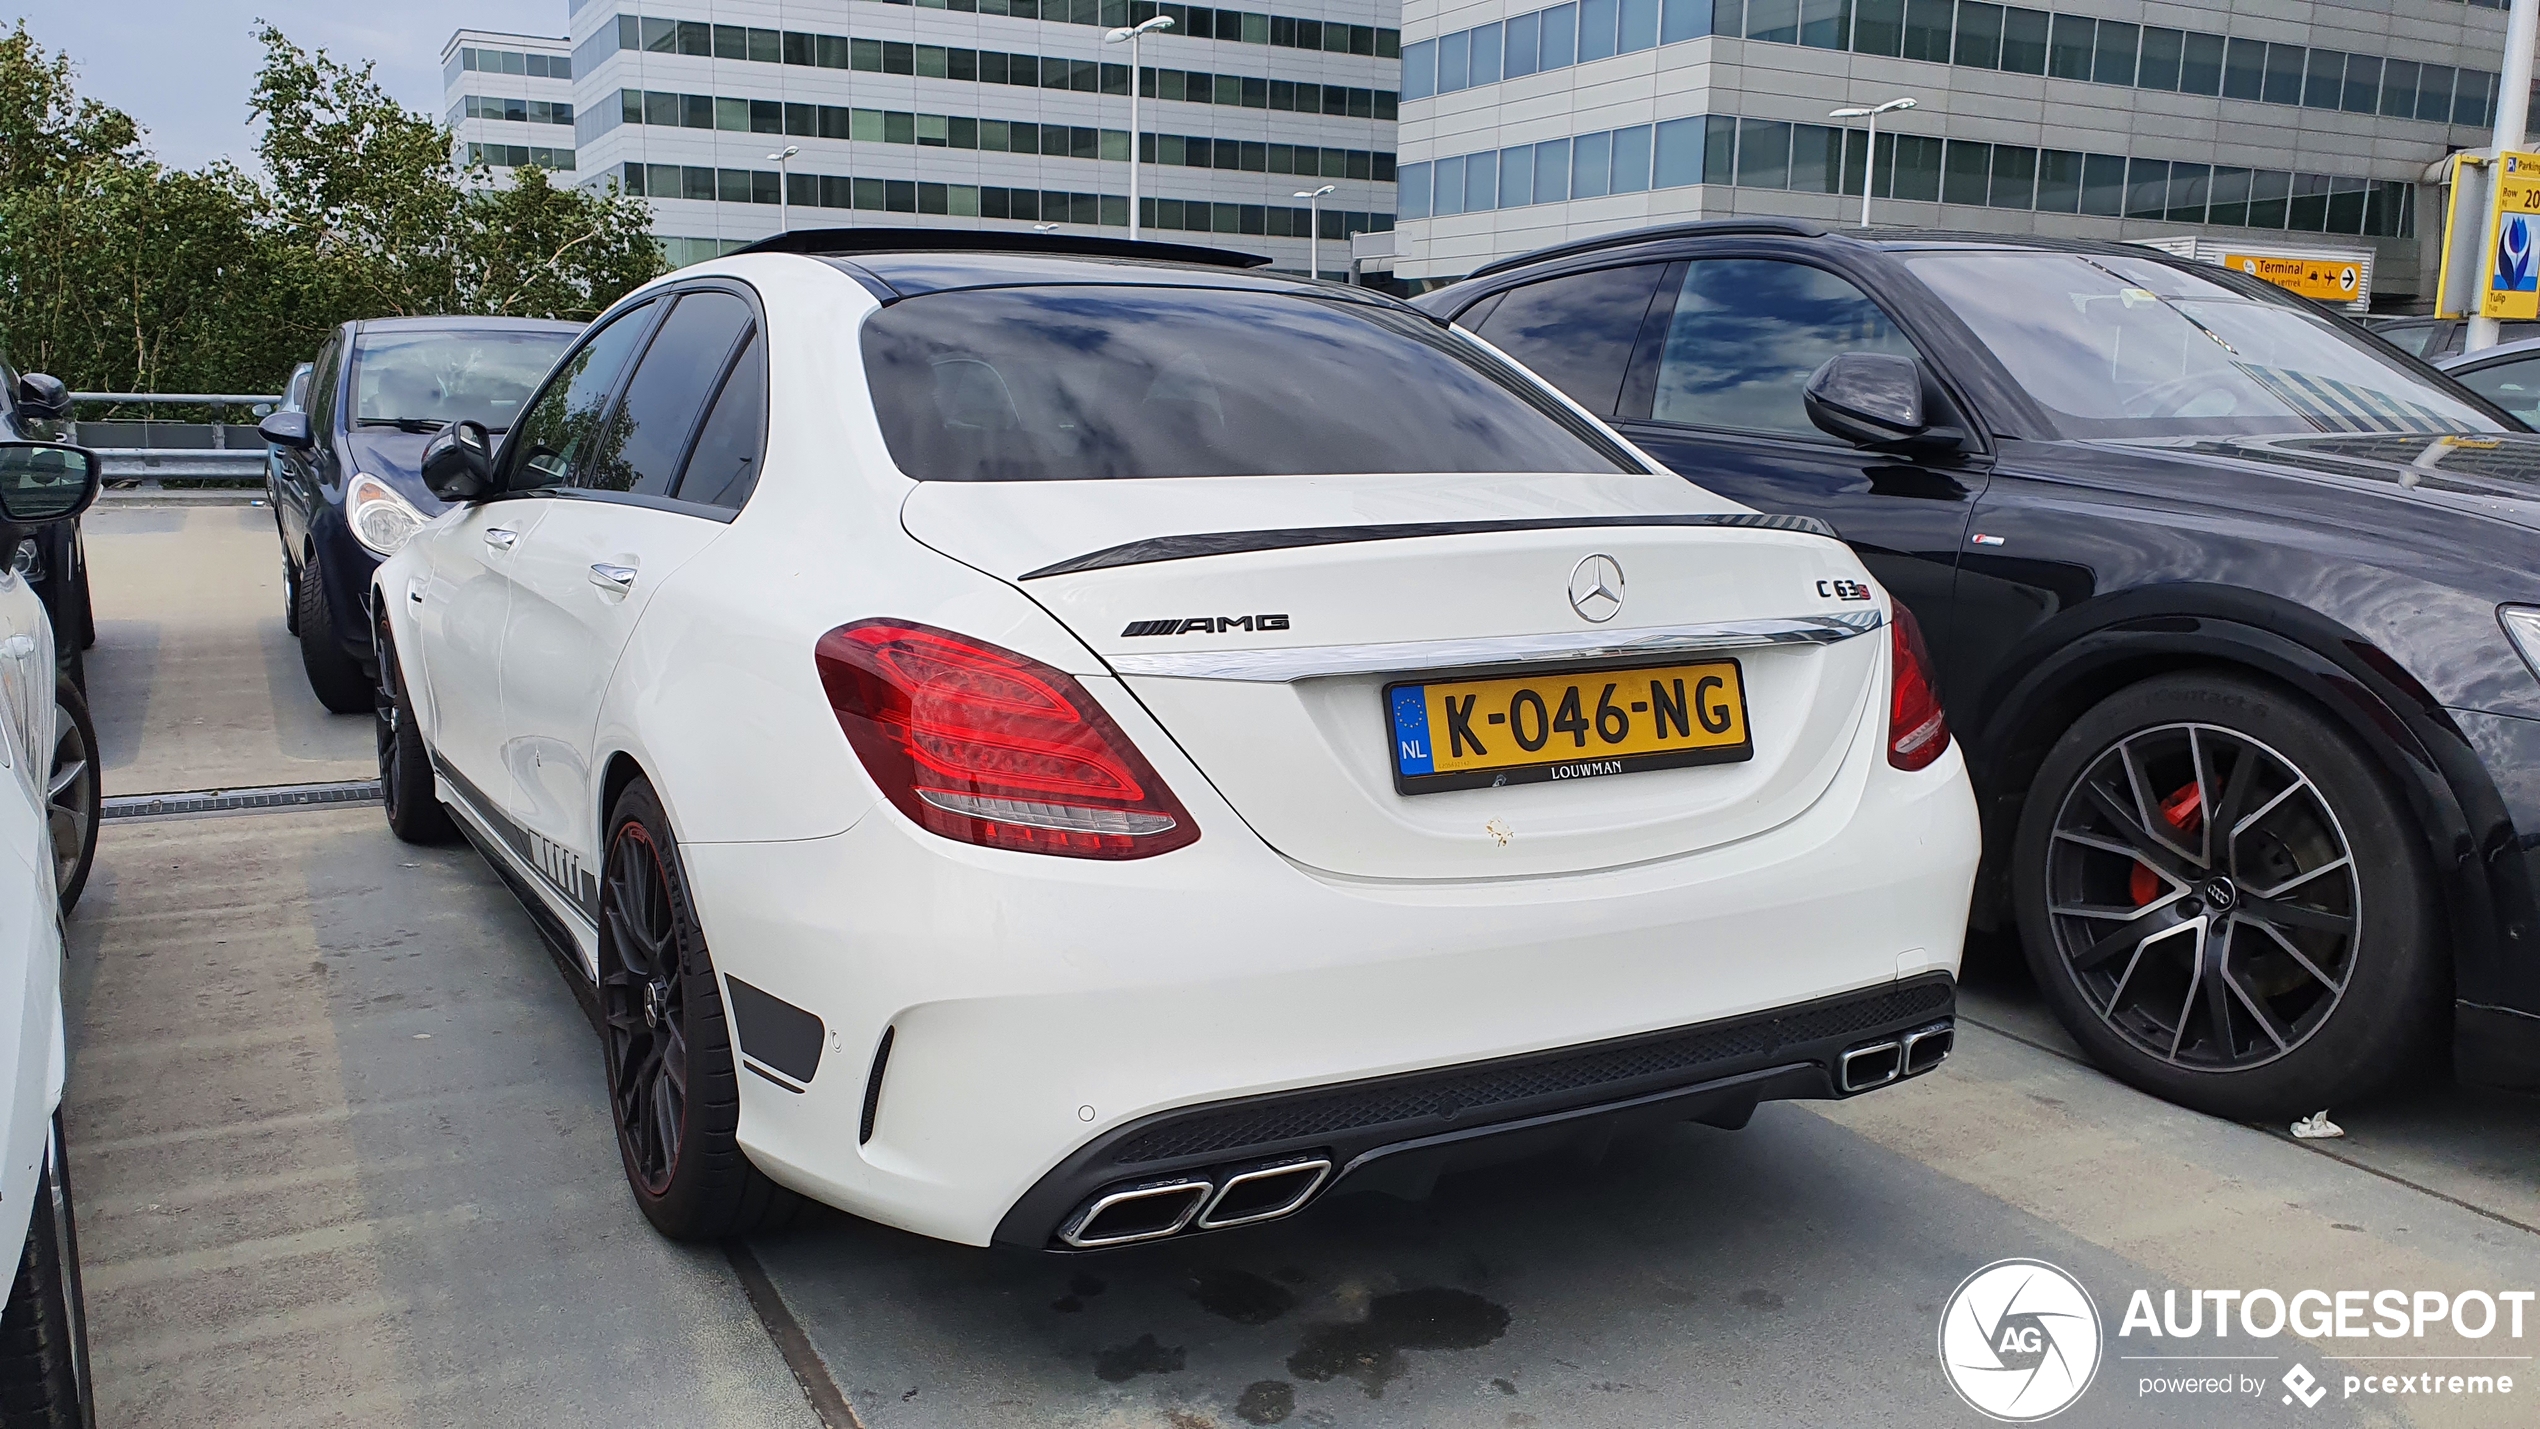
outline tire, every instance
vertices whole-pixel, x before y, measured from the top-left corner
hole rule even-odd
[[[2014,847],[2013,884],[2023,945],[2039,987],[2060,1020],[2103,1069],[2144,1090],[2198,1110],[2241,1121],[2277,1121],[2348,1102],[2413,1069],[2440,1029],[2447,982],[2434,880],[2422,837],[2402,798],[2360,743],[2295,695],[2235,674],[2184,674],[2150,679],[2109,697],[2070,727],[2042,764],[2024,807]]]
[[[296,637],[300,634],[299,587],[299,572],[287,555],[283,559],[283,587],[286,633]]]
[[[664,1235],[677,1240],[715,1240],[781,1227],[799,1214],[801,1199],[760,1174],[737,1144],[738,1082],[727,1017],[666,816],[650,784],[639,777],[619,796],[610,815],[603,872],[600,952],[602,1034],[612,1113],[629,1186],[646,1218]],[[684,1095],[665,1073],[673,1065],[684,1071]]]
[[[374,684],[338,637],[326,599],[322,563],[314,554],[301,570],[294,591],[298,610],[297,633],[308,680],[319,702],[331,712],[344,714],[372,712]]]
[[[74,591],[78,649],[84,650],[95,647],[97,637],[89,570],[84,553],[84,541],[75,529],[70,546],[76,565],[76,577]]]
[[[56,1111],[45,1166],[36,1187],[27,1240],[4,1313],[0,1313],[0,1429],[94,1429],[84,1306],[69,1181],[63,1161],[60,1116]]]
[[[97,736],[82,693],[72,685],[56,683],[57,721],[47,780],[47,813],[54,850],[57,891],[62,912],[69,915],[80,897],[92,868],[102,812],[102,795]]]
[[[388,824],[400,841],[424,845],[447,843],[458,834],[447,808],[439,802],[433,767],[417,721],[411,717],[410,703],[388,623],[383,617],[375,623],[374,641],[379,671],[374,710],[382,801]]]

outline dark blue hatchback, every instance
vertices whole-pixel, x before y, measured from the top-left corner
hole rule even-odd
[[[275,454],[267,469],[285,570],[286,620],[298,638],[313,691],[328,709],[341,713],[367,712],[373,704],[372,658],[363,602],[373,568],[446,506],[419,479],[420,456],[431,435],[455,420],[476,420],[498,435],[507,427],[583,325],[571,322],[483,317],[371,319],[344,324],[321,346],[309,379],[305,409],[276,411],[262,426]]]

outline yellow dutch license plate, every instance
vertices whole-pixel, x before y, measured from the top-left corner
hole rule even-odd
[[[1743,761],[1753,756],[1740,664],[1733,658],[1691,664],[1561,673],[1476,681],[1394,684],[1385,691],[1392,722],[1396,787],[1403,794],[1597,777],[1673,767]]]

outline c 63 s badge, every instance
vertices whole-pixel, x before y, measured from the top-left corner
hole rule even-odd
[[[1284,613],[1237,616],[1195,617],[1131,621],[1122,632],[1122,638],[1207,633],[1225,633],[1236,630],[1255,632],[1283,631],[1290,628],[1290,616]]]

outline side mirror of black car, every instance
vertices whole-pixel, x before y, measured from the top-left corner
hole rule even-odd
[[[39,442],[0,442],[0,520],[16,526],[39,526],[76,517],[92,503],[100,488],[100,469],[95,453],[81,447]]]
[[[44,419],[62,419],[69,415],[71,408],[70,395],[64,383],[56,377],[42,373],[26,373],[19,378],[15,398],[20,412],[25,416]]]
[[[304,449],[314,446],[314,440],[306,412],[291,410],[279,410],[268,415],[259,422],[259,432],[267,442],[277,446]]]
[[[1803,392],[1803,406],[1809,418],[1820,430],[1857,446],[1890,450],[1946,449],[1961,445],[1965,435],[1954,427],[1935,427],[1929,423],[1924,402],[1924,376],[1917,360],[1889,353],[1845,352],[1830,358],[1812,374]]]
[[[492,440],[486,428],[476,421],[460,420],[441,430],[427,443],[422,456],[421,475],[426,487],[443,500],[456,503],[479,499],[495,493]]]

